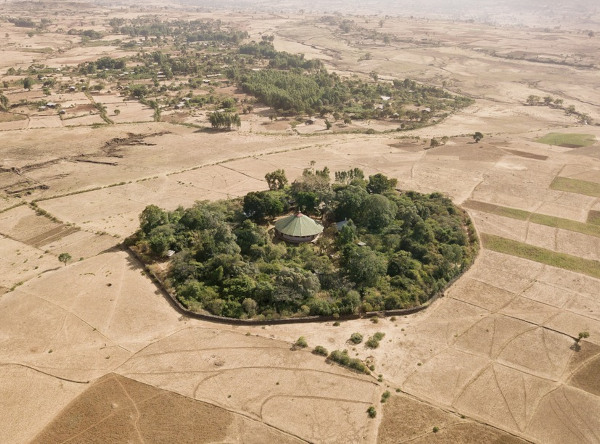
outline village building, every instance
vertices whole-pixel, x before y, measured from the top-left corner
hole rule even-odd
[[[277,237],[292,243],[299,243],[310,242],[316,239],[323,231],[323,226],[309,217],[299,212],[297,214],[293,214],[278,220],[275,224],[275,233]]]

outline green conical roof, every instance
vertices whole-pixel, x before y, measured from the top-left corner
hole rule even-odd
[[[285,235],[298,237],[307,236],[313,236],[319,234],[323,231],[323,226],[313,220],[309,217],[301,213],[297,213],[278,220],[275,224],[276,230]]]

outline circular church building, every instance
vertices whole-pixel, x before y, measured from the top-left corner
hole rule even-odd
[[[323,232],[323,226],[307,216],[299,212],[278,220],[275,224],[275,232],[277,237],[292,243],[297,243],[310,242],[317,238],[319,234]]]

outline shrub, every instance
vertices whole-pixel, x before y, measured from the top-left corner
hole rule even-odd
[[[381,403],[385,403],[389,398],[391,395],[391,393],[390,392],[386,390],[382,395],[381,399]]]
[[[378,332],[373,335],[373,336],[377,341],[381,341],[385,336],[385,333],[381,332]]]
[[[378,348],[380,340],[385,336],[385,333],[380,332],[376,332],[373,336],[369,338],[365,344],[367,347],[373,349]]]
[[[346,366],[347,366],[350,360],[350,358],[346,350],[342,351],[338,350],[335,350],[330,353],[329,358],[331,360],[341,365]]]
[[[359,344],[361,343],[363,339],[363,335],[359,333],[353,333],[350,338],[350,341],[355,344]]]
[[[371,418],[375,418],[377,413],[375,408],[374,406],[370,406],[367,410],[368,416]]]
[[[336,350],[331,352],[328,359],[341,365],[365,374],[370,374],[370,372],[366,365],[360,360],[355,358],[351,358],[348,354],[347,350],[339,351],[341,350]]]
[[[437,433],[439,430],[440,429],[436,426],[434,427],[433,428],[433,433]]]
[[[372,337],[371,337],[366,341],[365,345],[369,348],[373,349],[378,348],[379,344],[379,341],[376,340]]]
[[[327,349],[322,346],[319,345],[314,348],[313,353],[314,354],[322,356],[328,356],[329,353],[328,353]]]
[[[294,345],[297,347],[302,348],[306,348],[308,345],[306,339],[302,336],[300,336]]]
[[[348,367],[362,373],[369,374],[370,372],[366,365],[361,361],[360,360],[355,358],[351,358],[348,364]]]

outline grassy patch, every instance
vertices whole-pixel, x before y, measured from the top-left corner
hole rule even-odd
[[[591,218],[597,222],[591,222],[588,215],[588,223],[584,223],[576,221],[543,214],[533,213],[526,211],[483,202],[468,200],[463,205],[464,207],[475,210],[506,217],[521,220],[528,220],[533,223],[562,229],[593,236],[600,237],[600,212],[596,212],[597,214]]]
[[[588,214],[587,221],[588,225],[589,224],[600,226],[600,211],[595,210],[591,210]]]
[[[536,140],[537,142],[546,144],[572,148],[576,148],[590,146],[594,144],[596,140],[594,136],[589,134],[571,133],[550,133]]]
[[[597,237],[600,237],[600,225],[595,225],[588,223],[583,223],[576,221],[536,213],[531,215],[530,221],[534,223],[567,230],[581,233]]]
[[[468,200],[462,204],[466,208],[472,209],[478,211],[494,214],[505,217],[521,220],[526,220],[530,217],[531,213],[527,211],[506,207],[501,206],[489,203],[471,200]]]
[[[556,252],[524,243],[508,239],[493,235],[482,233],[481,238],[485,248],[494,251],[519,257],[567,270],[588,275],[600,279],[600,262]]]
[[[598,183],[563,177],[556,177],[549,187],[554,190],[564,191],[574,193],[595,197],[600,197],[600,184]]]

